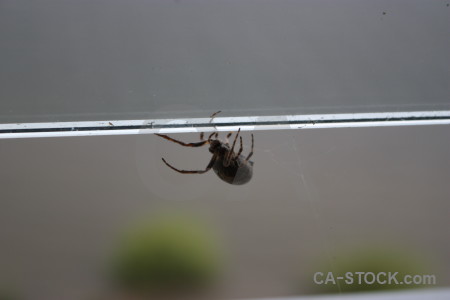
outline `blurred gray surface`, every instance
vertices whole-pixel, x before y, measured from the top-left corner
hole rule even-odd
[[[259,0],[177,0],[130,1],[114,0],[80,1],[70,0],[1,0],[0,5],[0,123],[48,122],[201,117],[212,111],[223,110],[226,116],[272,115],[326,113],[450,110],[450,88],[448,83],[450,76],[450,9],[443,0],[362,0],[323,1]]]
[[[450,281],[450,242],[448,234],[448,218],[450,211],[450,159],[449,126],[413,126],[403,127],[266,131],[255,132],[254,179],[243,187],[225,184],[211,172],[203,175],[181,175],[167,168],[161,161],[161,156],[178,168],[203,169],[211,157],[206,148],[185,148],[153,135],[0,140],[0,155],[2,162],[0,172],[0,286],[14,286],[29,299],[87,299],[107,289],[104,267],[120,233],[132,222],[168,211],[187,212],[207,221],[220,239],[227,259],[224,293],[230,298],[278,297],[308,293],[317,263],[333,268],[333,261],[343,249],[352,249],[369,245],[406,249],[426,261],[426,272],[437,276],[438,286],[447,286]],[[193,134],[179,134],[173,136],[186,141],[197,141],[198,136]],[[247,131],[244,135],[245,153],[249,150],[250,136]]]

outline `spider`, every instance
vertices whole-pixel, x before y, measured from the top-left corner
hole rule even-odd
[[[251,180],[253,172],[253,166],[254,162],[249,160],[253,156],[254,140],[252,133],[252,143],[251,150],[247,157],[241,155],[243,148],[242,136],[240,139],[240,147],[237,155],[234,151],[235,144],[240,133],[240,127],[232,143],[231,149],[228,140],[233,133],[228,134],[225,143],[218,138],[218,132],[214,132],[210,134],[207,140],[204,140],[204,132],[200,133],[200,142],[192,143],[185,143],[174,139],[166,135],[160,134],[155,134],[163,138],[186,147],[200,147],[209,144],[209,151],[213,154],[211,159],[207,166],[204,170],[180,170],[167,163],[163,157],[162,160],[168,167],[182,174],[202,174],[207,172],[212,168],[218,177],[229,184],[238,185],[243,185]]]

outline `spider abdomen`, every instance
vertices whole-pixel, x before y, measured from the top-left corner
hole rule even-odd
[[[242,185],[250,181],[252,177],[253,171],[253,161],[246,161],[241,155],[238,159],[232,160],[228,166],[225,166],[224,159],[217,159],[213,166],[213,169],[217,176],[224,181],[230,184],[237,185]]]

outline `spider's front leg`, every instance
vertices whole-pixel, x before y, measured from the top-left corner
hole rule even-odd
[[[239,157],[243,150],[243,143],[242,136],[240,136],[240,147],[238,152],[236,156],[237,157]]]
[[[208,143],[209,141],[207,140],[195,143],[185,143],[181,141],[177,140],[174,139],[166,135],[160,134],[156,134],[156,135],[168,140],[186,147],[199,147],[204,145]]]
[[[251,150],[250,152],[245,160],[246,161],[250,161],[248,160],[252,157],[254,149],[254,139],[253,134],[251,134],[252,140]]]
[[[239,128],[234,140],[232,146],[230,150],[225,157],[224,162],[224,166],[227,167],[230,165],[231,161],[234,157],[234,148],[238,137],[240,133],[240,128]]]
[[[207,142],[210,142],[211,139],[214,134],[216,139],[218,138],[218,132],[214,132],[210,134],[207,140]],[[200,135],[200,140],[203,141],[204,141],[204,132],[201,132]]]
[[[162,160],[167,166],[175,171],[176,171],[183,174],[202,174],[208,172],[213,166],[216,160],[217,156],[215,155],[214,154],[210,161],[205,170],[180,170],[174,167],[168,163],[166,161],[163,157]]]

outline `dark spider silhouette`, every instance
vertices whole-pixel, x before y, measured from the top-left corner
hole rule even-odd
[[[174,139],[166,135],[160,134],[155,134],[161,137],[168,140],[186,147],[200,147],[208,144],[210,145],[209,150],[213,155],[205,170],[180,170],[167,163],[163,157],[162,160],[168,167],[182,174],[202,174],[207,172],[212,168],[219,178],[230,184],[237,185],[245,184],[251,180],[253,172],[253,166],[254,162],[249,160],[253,154],[254,142],[253,133],[252,136],[252,143],[251,150],[247,157],[242,156],[243,146],[242,137],[240,137],[240,147],[237,155],[234,151],[235,144],[240,133],[240,127],[232,143],[231,149],[228,140],[232,133],[228,134],[225,143],[218,138],[218,132],[214,132],[210,134],[207,140],[204,140],[204,132],[200,133],[200,142],[192,143],[185,143]]]

